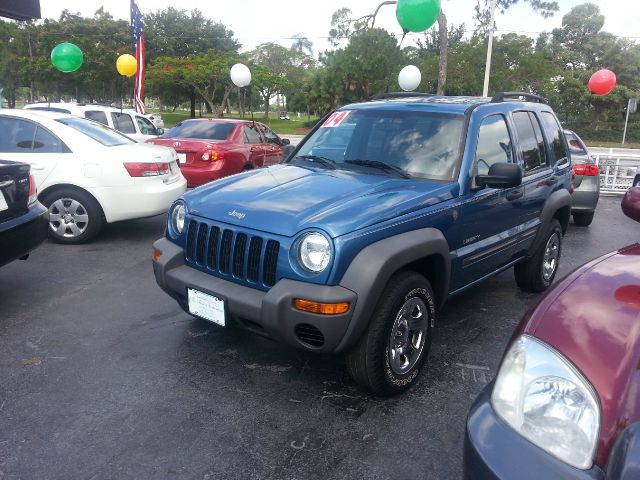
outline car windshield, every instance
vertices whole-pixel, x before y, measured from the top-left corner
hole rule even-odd
[[[335,162],[336,168],[353,169],[369,169],[373,168],[390,173],[391,169],[380,169],[381,163],[400,170],[413,177],[441,180],[452,180],[456,178],[459,161],[464,121],[463,115],[447,114],[431,112],[372,110],[337,111],[325,121],[303,145],[292,160],[299,158],[321,157]]]
[[[225,122],[215,122],[204,120],[196,120],[194,121],[184,121],[177,124],[172,128],[165,132],[161,137],[172,138],[186,138],[216,140],[227,140],[235,127],[235,123]]]
[[[136,143],[134,140],[100,123],[77,117],[65,117],[56,119],[56,121],[72,128],[84,134],[103,145],[107,147],[117,146]]]

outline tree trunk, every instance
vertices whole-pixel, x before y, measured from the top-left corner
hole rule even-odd
[[[270,94],[268,95],[263,95],[265,102],[265,113],[264,118],[268,120],[269,118],[269,113],[270,109],[269,100],[271,95]]]
[[[195,91],[192,87],[190,90],[190,118],[195,120],[196,116],[196,95]]]
[[[446,83],[447,71],[448,41],[448,34],[446,17],[441,9],[438,19],[440,51],[439,60],[439,68],[437,90],[437,95],[444,95],[444,88]]]

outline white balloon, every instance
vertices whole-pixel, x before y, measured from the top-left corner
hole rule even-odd
[[[408,65],[403,68],[400,72],[398,76],[398,82],[403,91],[412,91],[416,89],[419,85],[421,81],[421,72],[416,66],[412,65]]]
[[[249,69],[246,65],[240,63],[236,63],[230,70],[230,74],[232,82],[238,87],[244,87],[249,85],[251,81],[251,73]]]

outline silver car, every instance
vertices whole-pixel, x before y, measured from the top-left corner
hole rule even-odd
[[[564,131],[570,151],[573,167],[574,178],[573,180],[574,190],[572,196],[572,213],[574,224],[580,226],[587,226],[591,224],[599,198],[600,182],[599,168],[595,163],[586,146],[579,136],[575,132],[568,130]]]

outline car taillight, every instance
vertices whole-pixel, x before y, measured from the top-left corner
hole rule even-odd
[[[30,206],[37,202],[37,189],[35,181],[33,175],[29,175],[29,189],[28,206]]]
[[[204,151],[201,157],[203,161],[214,161],[221,160],[225,158],[225,152],[223,151],[211,150],[208,150]]]
[[[125,162],[124,166],[128,172],[131,177],[146,177],[163,175],[169,173],[170,169],[169,163],[145,163]]]
[[[577,164],[573,166],[573,171],[576,175],[587,176],[594,176],[598,175],[599,171],[598,166],[594,164]]]

